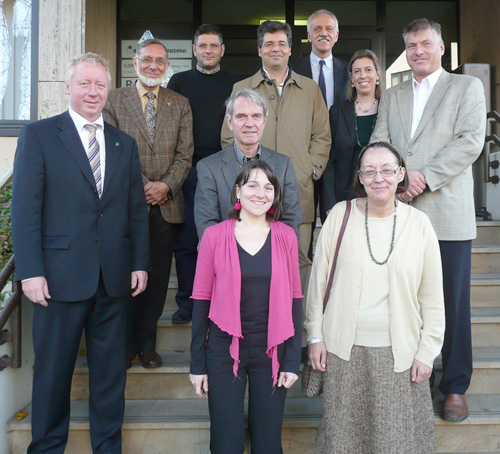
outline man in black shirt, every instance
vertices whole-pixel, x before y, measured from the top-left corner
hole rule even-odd
[[[174,251],[178,282],[178,288],[176,299],[179,309],[174,314],[172,318],[173,323],[186,323],[191,320],[192,310],[191,296],[196,265],[198,238],[194,222],[194,198],[197,182],[196,164],[200,160],[220,150],[220,134],[225,112],[225,101],[230,96],[234,83],[243,77],[220,70],[220,60],[224,54],[225,48],[221,31],[216,25],[204,24],[197,29],[194,36],[193,52],[197,60],[196,68],[173,75],[168,84],[168,88],[188,98],[191,105],[193,116],[193,130],[194,144],[193,165],[183,186],[183,191],[185,206],[185,222],[182,226]]]

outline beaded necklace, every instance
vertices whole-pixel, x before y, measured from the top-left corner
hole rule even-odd
[[[365,146],[361,144],[360,141],[358,134],[358,116],[355,112],[355,130],[356,142],[358,146],[358,147],[362,148]],[[371,138],[372,133],[373,133],[376,122],[376,116],[374,113],[373,117],[370,135]]]
[[[394,217],[392,235],[389,253],[384,261],[380,262],[376,260],[372,252],[369,235],[368,222],[368,199],[366,202],[364,214],[365,218],[365,227],[367,243],[370,256],[372,260],[375,264],[382,265],[386,264],[392,252],[394,247],[396,227],[397,211],[396,212],[397,206],[397,202],[395,199],[394,206],[395,206]]]

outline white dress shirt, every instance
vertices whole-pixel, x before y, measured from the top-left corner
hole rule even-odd
[[[442,72],[442,66],[439,69],[425,78],[420,83],[412,76],[413,85],[413,109],[412,122],[411,137],[413,137],[422,117],[425,107],[439,78]]]
[[[104,121],[102,115],[102,113],[97,120],[90,122],[74,111],[70,107],[68,111],[74,123],[86,153],[88,153],[89,141],[89,131],[83,127],[87,124],[93,124],[98,126],[96,132],[96,138],[99,144],[100,154],[100,161],[101,175],[102,187],[104,191],[106,156],[105,146],[104,127]]]
[[[327,58],[324,59],[325,63],[323,70],[325,80],[326,90],[326,94],[327,106],[328,110],[329,110],[334,101],[334,78],[333,57],[331,53]],[[310,57],[313,80],[317,83],[319,78],[320,69],[320,65],[319,63],[321,59],[318,56],[311,52]]]

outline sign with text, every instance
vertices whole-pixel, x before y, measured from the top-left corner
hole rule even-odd
[[[159,40],[164,44],[168,51],[168,56],[169,60],[178,59],[189,59],[193,57],[192,50],[192,40]],[[124,59],[130,59],[135,56],[135,53],[137,45],[137,40],[122,40],[121,49],[121,57]]]

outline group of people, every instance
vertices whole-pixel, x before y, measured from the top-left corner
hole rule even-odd
[[[302,325],[307,331],[309,362],[324,375],[324,407],[317,440],[320,453],[432,453],[437,449],[429,379],[433,380],[433,361],[443,352],[443,419],[459,422],[468,416],[465,394],[472,374],[470,307],[471,240],[476,235],[471,166],[481,151],[485,132],[485,99],[479,79],[449,74],[440,67],[444,48],[439,24],[426,19],[415,19],[402,33],[413,79],[384,92],[378,56],[366,48],[355,53],[347,66],[331,53],[339,35],[338,19],[326,9],[310,15],[307,28],[312,54],[290,65],[292,32],[289,24],[267,20],[258,27],[257,48],[263,64],[254,75],[244,80],[220,69],[225,47],[219,28],[205,23],[195,31],[193,47],[197,67],[173,76],[166,87],[160,86],[169,64],[167,48],[157,38],[139,42],[133,62],[138,77],[137,84],[109,91],[110,75],[106,61],[97,54],[86,53],[71,62],[66,81],[70,104],[67,112],[23,127],[15,159],[12,213],[17,278],[34,306],[35,359],[30,453],[63,453],[68,436],[70,384],[81,335],[85,329],[90,379],[90,430],[94,453],[120,453],[126,371],[137,360],[146,368],[161,367],[162,359],[156,350],[156,327],[164,306],[173,255],[179,283],[172,323],[192,323],[190,379],[198,396],[207,394],[211,423],[210,450],[214,453],[243,453],[245,444],[244,400],[248,381],[248,425],[253,453],[281,454],[281,432],[286,391],[298,380],[302,346]],[[323,224],[312,258],[312,240],[317,213]]]

